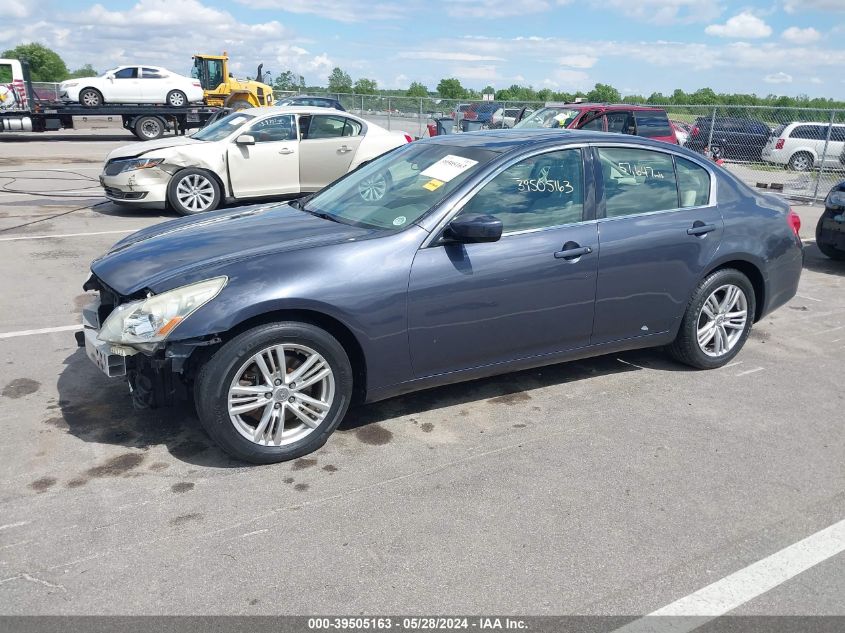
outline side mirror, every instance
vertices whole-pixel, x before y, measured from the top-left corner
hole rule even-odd
[[[452,220],[445,229],[443,236],[448,240],[460,243],[473,243],[496,242],[501,238],[503,230],[503,222],[492,215],[471,215],[469,216],[460,216]]]
[[[111,73],[110,73],[106,75],[106,78],[111,81],[112,81],[115,79],[115,75]]]
[[[248,134],[242,134],[237,137],[235,141],[237,145],[255,145],[255,140],[253,136]]]

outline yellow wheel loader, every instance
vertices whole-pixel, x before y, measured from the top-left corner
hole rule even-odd
[[[199,80],[204,91],[206,105],[211,106],[219,106],[228,107],[234,110],[273,105],[274,100],[271,86],[263,82],[263,64],[259,65],[256,80],[249,79],[239,80],[229,73],[227,52],[222,55],[193,55],[194,65],[192,71],[192,76]]]

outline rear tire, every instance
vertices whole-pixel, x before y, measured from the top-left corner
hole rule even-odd
[[[753,286],[744,274],[734,269],[722,269],[711,274],[699,284],[693,293],[683,318],[676,338],[668,347],[669,354],[680,362],[699,369],[713,369],[726,365],[739,353],[748,338],[756,312],[756,300]],[[737,291],[736,299],[732,304],[728,294]],[[723,341],[723,350],[719,350],[718,341]]]
[[[90,108],[101,106],[104,102],[102,94],[98,90],[91,88],[85,88],[79,94],[79,103],[85,107]]]
[[[159,118],[151,116],[143,116],[136,120],[133,130],[136,136],[143,141],[155,140],[163,136],[165,129],[165,125]]]
[[[253,105],[248,101],[244,99],[234,99],[225,105],[230,108],[234,111],[238,111],[253,108]]]
[[[816,227],[816,245],[823,254],[829,258],[836,261],[845,261],[845,251],[837,249],[829,244],[822,242],[821,238],[823,221],[824,221],[824,214],[819,220]]]
[[[183,107],[189,104],[186,96],[184,92],[177,90],[173,90],[168,93],[166,97],[166,102],[168,106],[175,107]]]
[[[311,324],[296,322],[280,322],[257,326],[237,336],[222,346],[200,370],[195,384],[194,395],[199,419],[211,438],[229,454],[241,460],[257,464],[267,464],[290,460],[312,452],[321,447],[339,424],[348,409],[353,389],[353,373],[347,354],[339,342],[327,332]],[[308,381],[314,368],[323,373],[326,368],[331,371],[308,388],[312,392],[302,401],[294,380]],[[297,353],[303,358],[298,366],[304,366],[310,357],[319,359],[299,378],[295,378]],[[308,425],[292,412],[294,408],[301,413],[314,415]],[[235,390],[248,391],[254,383],[258,387],[256,396],[235,394]],[[275,385],[268,398],[262,392],[264,383],[271,384],[266,377]],[[261,357],[268,372],[267,377],[254,361],[257,355]],[[278,361],[280,345],[285,358],[284,369]],[[255,408],[237,413],[238,408],[246,408],[239,402],[245,402],[247,407],[256,403]],[[313,408],[303,409],[301,403]]]
[[[799,152],[790,157],[788,164],[789,169],[800,172],[809,171],[813,166],[813,156],[805,152]]]
[[[194,168],[187,168],[176,173],[170,180],[167,190],[167,199],[174,210],[181,215],[192,215],[212,211],[218,207],[222,198],[221,188],[215,177],[205,170]]]

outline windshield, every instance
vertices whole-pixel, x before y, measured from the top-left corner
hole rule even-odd
[[[117,71],[119,67],[115,67],[110,69],[103,72],[99,77],[104,78],[111,74],[113,74]]]
[[[498,153],[479,148],[430,143],[413,143],[404,146],[354,171],[319,193],[304,206],[305,211],[331,217],[339,222],[372,228],[399,230],[415,222],[472,175],[495,157]]]
[[[228,115],[213,123],[203,128],[191,137],[203,141],[217,141],[225,139],[245,123],[252,120],[256,116],[242,112],[237,112]]]
[[[556,107],[546,107],[530,114],[524,119],[514,126],[514,128],[565,128],[580,114],[580,110],[568,108]]]

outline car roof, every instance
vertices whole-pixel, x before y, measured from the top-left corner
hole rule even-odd
[[[291,95],[293,96],[284,97],[284,100],[301,99],[320,99],[335,102],[338,100],[332,97],[316,95]]]
[[[324,115],[328,113],[335,114],[345,117],[350,117],[359,120],[356,116],[352,115],[348,112],[326,107],[297,105],[291,105],[289,106],[272,106],[262,107],[255,112],[255,116],[266,116],[276,114],[320,114]]]
[[[539,148],[558,145],[562,143],[606,143],[648,146],[665,151],[670,151],[691,157],[701,161],[703,156],[678,145],[632,135],[582,130],[560,129],[513,128],[505,130],[488,130],[436,136],[415,141],[415,143],[428,143],[481,148],[503,153],[519,150],[530,146]]]
[[[658,106],[644,106],[621,103],[614,104],[610,103],[582,102],[549,102],[543,107],[565,107],[575,109],[595,109],[599,110],[622,109],[637,111],[665,111],[665,108]]]

